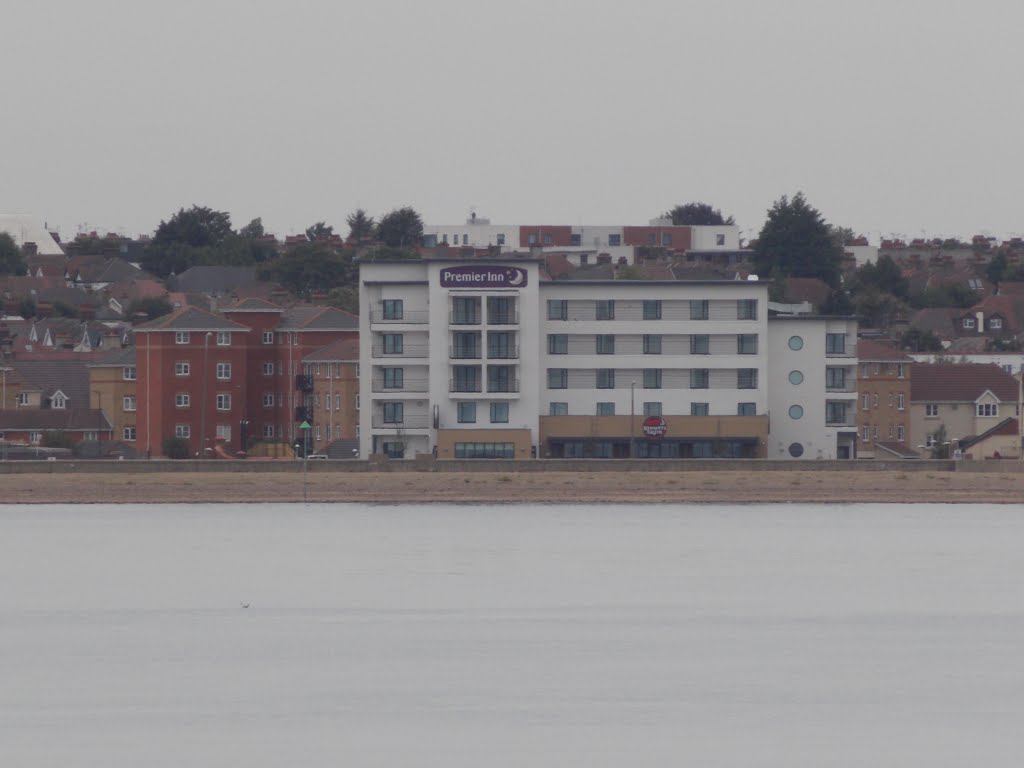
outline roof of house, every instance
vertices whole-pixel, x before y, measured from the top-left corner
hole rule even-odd
[[[310,306],[295,306],[286,310],[282,315],[276,330],[288,331],[293,330],[359,330],[359,320],[357,316],[334,307]]]
[[[315,363],[324,362],[359,361],[359,339],[343,339],[336,341],[305,356],[302,361]]]
[[[133,346],[127,346],[104,354],[98,358],[91,361],[86,366],[90,368],[105,367],[120,367],[136,365],[136,348]]]
[[[873,340],[861,338],[857,342],[857,349],[856,353],[859,360],[871,362],[912,362],[912,358],[892,345]]]
[[[902,443],[891,441],[875,441],[874,446],[878,449],[902,459],[913,459],[920,458],[920,454],[915,450]]]
[[[46,228],[44,223],[34,216],[26,214],[0,214],[0,231],[9,233],[20,247],[27,242],[35,242],[39,254],[49,255],[54,254],[62,256],[63,250]]]
[[[965,437],[959,440],[959,446],[963,451],[983,441],[988,438],[995,436],[1013,436],[1019,434],[1019,427],[1017,419],[1012,417],[1008,417],[989,429],[979,435]]]
[[[234,305],[224,308],[222,311],[226,313],[233,312],[271,312],[284,313],[284,308],[265,299],[255,296],[239,300]]]
[[[808,302],[816,306],[820,306],[828,300],[832,293],[831,287],[821,279],[810,277],[786,277],[783,283],[785,302],[792,303]]]
[[[139,332],[172,331],[249,331],[248,327],[232,321],[197,307],[191,306],[185,306],[154,320],[135,326],[134,331]]]
[[[1017,401],[1018,395],[1018,384],[1015,378],[1000,366],[995,364],[913,363],[911,367],[911,402],[974,402],[987,391],[991,391],[1001,402]]]
[[[84,408],[48,409],[21,408],[0,410],[0,430],[15,431],[48,431],[53,430],[80,431],[105,430],[110,429],[112,425],[108,417],[100,409]]]
[[[25,360],[17,359],[10,361],[10,366],[22,381],[24,388],[41,391],[44,397],[48,397],[59,390],[67,396],[71,407],[86,407],[89,402],[89,373],[84,360],[78,359],[44,360]]]
[[[224,266],[194,266],[173,277],[168,280],[168,287],[175,291],[189,293],[229,293],[238,287],[258,283],[255,267]]]
[[[911,327],[930,332],[943,339],[947,340],[956,336],[958,332],[956,321],[966,310],[948,307],[926,308],[920,310],[911,317],[910,322]]]

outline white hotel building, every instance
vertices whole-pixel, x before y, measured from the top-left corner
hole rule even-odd
[[[360,456],[464,458],[853,458],[855,449],[856,365],[856,322],[850,318],[768,317],[767,284],[755,281],[553,281],[545,279],[540,259],[437,259],[365,262],[360,265]]]

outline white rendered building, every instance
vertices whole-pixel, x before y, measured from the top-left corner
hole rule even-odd
[[[541,280],[540,260],[531,258],[381,260],[360,264],[361,455],[385,454],[397,459],[432,453],[440,458],[619,458],[636,457],[729,458],[774,456],[776,415],[771,394],[775,328],[788,339],[790,326],[768,317],[767,285],[756,281],[629,281]],[[826,388],[821,384],[819,417],[798,421],[779,438],[808,445],[803,457],[837,457],[838,425],[826,422]],[[815,354],[816,379],[824,382],[826,367],[826,324],[799,320],[801,328],[822,328],[821,340],[808,338],[805,359]]]

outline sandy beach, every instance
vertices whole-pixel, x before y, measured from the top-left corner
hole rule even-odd
[[[305,493],[310,502],[452,503],[596,503],[619,502],[650,503],[693,502],[899,502],[1018,503],[1024,499],[1024,473],[918,472],[885,471],[657,472],[608,471],[582,474],[555,472],[506,473],[496,472],[309,473],[305,480],[302,473],[245,473],[17,474],[0,477],[3,502],[14,503],[302,502]]]

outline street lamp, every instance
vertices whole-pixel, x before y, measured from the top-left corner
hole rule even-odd
[[[206,419],[208,376],[208,344],[213,332],[205,332],[203,350],[202,393],[200,407],[200,412],[201,420],[199,441],[200,443],[200,459],[206,459]]]
[[[99,423],[99,428],[97,432],[97,442],[98,446],[97,459],[102,458],[102,433],[103,423],[102,400],[102,392],[97,390],[92,390],[93,394],[96,394],[98,399]]]
[[[631,417],[629,429],[630,458],[635,458],[635,390],[636,382],[634,379],[631,383]]]

